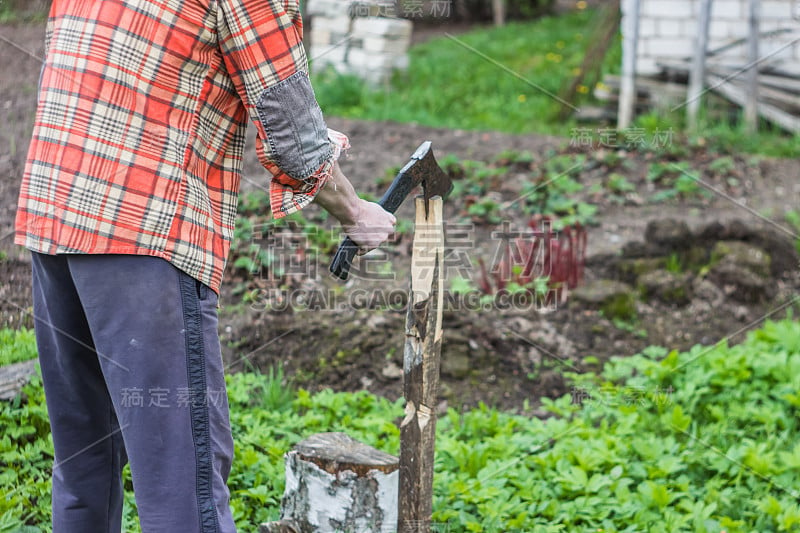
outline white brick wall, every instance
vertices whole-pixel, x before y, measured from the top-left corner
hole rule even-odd
[[[350,0],[315,0],[310,4],[318,6],[312,10],[309,54],[312,70],[317,71],[331,67],[341,74],[353,74],[373,84],[383,82],[389,78],[394,70],[403,70],[408,68],[407,52],[410,42],[412,22],[402,19],[377,17],[373,16],[350,18],[347,13],[369,12],[361,9],[354,11],[350,9]],[[360,0],[359,4],[363,4],[364,0]]]
[[[666,37],[676,37],[681,38],[685,36],[687,32],[685,28],[686,24],[683,19],[666,18],[656,21],[657,34]]]
[[[639,27],[639,48],[637,52],[637,71],[642,74],[657,74],[659,69],[656,63],[660,60],[684,59],[691,56],[697,31],[697,23],[700,0],[641,0]],[[800,36],[800,0],[761,0],[761,32],[785,28],[793,32],[762,40],[760,45],[762,57],[772,54],[765,62],[800,74],[800,41],[791,46],[785,46]],[[709,49],[715,49],[747,36],[748,28],[748,0],[712,0],[712,18],[709,31]],[[747,62],[745,46],[739,46],[725,53],[721,59],[727,64],[742,65]],[[628,7],[628,2],[622,1],[623,18]]]

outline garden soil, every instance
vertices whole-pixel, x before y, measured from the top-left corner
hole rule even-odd
[[[569,372],[597,371],[609,357],[635,354],[652,343],[682,350],[721,341],[737,342],[768,315],[776,318],[786,314],[784,303],[797,295],[800,282],[790,251],[783,254],[788,263],[769,273],[767,297],[744,300],[722,282],[715,288],[697,278],[691,296],[679,304],[644,298],[636,291],[633,318],[617,321],[588,300],[571,299],[545,313],[520,305],[482,309],[480,302],[452,301],[445,312],[440,408],[483,403],[538,415],[541,397],[557,397],[571,392]],[[395,399],[401,395],[405,315],[403,294],[407,290],[410,238],[407,232],[388,248],[388,258],[379,262],[379,279],[358,279],[343,285],[327,276],[322,262],[314,277],[291,279],[290,286],[306,298],[292,306],[266,306],[263,297],[271,283],[254,281],[238,270],[230,267],[221,293],[220,330],[229,371],[282,369],[286,379],[307,389],[368,390]],[[756,227],[791,240],[782,214],[800,206],[800,161],[734,156],[725,177],[710,171],[714,155],[695,147],[685,157],[718,192],[705,197],[654,204],[644,200],[650,192],[646,174],[654,154],[618,152],[626,164],[613,168],[636,188],[610,200],[607,194],[584,197],[600,207],[588,237],[587,283],[613,276],[624,250],[636,250],[650,221],[669,220],[686,225],[695,236],[714,222],[721,222],[723,234],[732,223],[740,234]],[[353,146],[342,166],[359,190],[378,197],[387,184],[388,169],[400,167],[422,141],[431,139],[437,156],[491,163],[504,154],[528,152],[533,156],[526,169],[512,165],[506,174],[493,178],[494,199],[509,208],[500,214],[521,225],[525,216],[511,208],[524,189],[532,169],[556,153],[584,153],[591,164],[580,176],[586,191],[607,181],[613,148],[575,146],[567,130],[562,137],[437,129],[416,125],[329,118],[329,126],[349,134]],[[25,251],[13,245],[13,223],[18,189],[35,112],[36,86],[42,52],[43,25],[0,25],[0,283],[0,326],[9,327],[31,326],[30,263]],[[498,247],[497,225],[468,217],[462,196],[449,199],[446,210],[448,223],[466,230],[468,237],[460,240],[460,259],[448,269],[447,287],[459,276],[480,280],[479,257],[490,265]],[[243,193],[265,188],[268,179],[258,163],[250,143],[244,166]],[[411,201],[399,210],[398,218],[412,221]],[[308,302],[323,294],[326,302]]]

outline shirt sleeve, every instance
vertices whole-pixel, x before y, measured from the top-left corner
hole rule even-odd
[[[299,210],[311,203],[319,191],[331,176],[333,165],[340,155],[351,147],[347,136],[337,131],[328,129],[328,134],[332,149],[332,157],[320,166],[309,181],[307,179],[307,188],[297,188],[284,184],[277,180],[273,180],[270,185],[270,203],[274,218],[281,218]]]
[[[256,149],[260,163],[273,175],[270,195],[274,217],[286,216],[310,203],[329,175],[333,162],[333,145],[309,80],[306,55],[302,43],[302,21],[296,0],[220,0],[218,7],[218,38],[226,67],[251,120],[257,128]]]

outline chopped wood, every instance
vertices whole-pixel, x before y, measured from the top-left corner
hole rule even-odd
[[[637,77],[636,82],[637,94],[636,98],[637,110],[644,110],[652,108],[669,108],[684,100],[686,95],[686,85],[645,77]],[[603,79],[604,88],[596,88],[593,95],[599,100],[614,103],[618,102],[620,81],[620,76],[606,75]]]
[[[359,442],[343,433],[318,433],[297,444],[285,457],[286,486],[281,506],[281,521],[260,525],[259,533],[332,533],[342,531],[356,531],[366,533],[380,533],[393,530],[397,522],[397,514],[399,463],[396,457]]]
[[[599,122],[608,123],[613,122],[616,118],[616,113],[612,110],[605,107],[597,106],[581,106],[575,114],[574,117],[577,122],[582,123],[595,123]]]
[[[7,365],[0,367],[0,400],[10,400],[17,396],[23,387],[29,382],[31,377],[36,374],[37,359]]]
[[[411,286],[406,323],[406,339],[404,351],[404,378],[405,416],[400,426],[401,438],[399,485],[398,533],[429,533],[431,528],[436,413],[442,336],[444,234],[441,196],[429,199],[427,208],[423,197],[416,197],[415,233],[412,249]]]
[[[294,449],[303,459],[314,463],[322,469],[332,474],[346,470],[350,470],[361,476],[365,476],[371,470],[379,470],[385,473],[390,473],[398,469],[398,458],[355,440],[347,434],[338,432],[328,432],[315,434],[295,445]]]

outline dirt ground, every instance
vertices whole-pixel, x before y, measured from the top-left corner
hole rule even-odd
[[[444,314],[441,405],[474,404],[481,401],[511,409],[535,409],[539,398],[559,396],[571,390],[563,373],[597,369],[609,356],[634,354],[652,343],[682,349],[698,343],[708,345],[728,336],[735,343],[752,326],[799,292],[797,261],[772,271],[769,296],[742,303],[731,291],[699,291],[681,305],[641,300],[636,303],[636,319],[627,324],[615,323],[594,307],[571,301],[548,314],[522,307],[482,310],[473,305],[452,305]],[[368,390],[394,398],[400,397],[405,314],[403,294],[407,290],[409,237],[405,236],[388,249],[388,261],[379,262],[388,280],[355,280],[343,286],[325,276],[326,264],[320,264],[318,276],[299,282],[307,297],[326,293],[342,305],[334,307],[329,300],[315,309],[264,310],[263,300],[242,298],[242,274],[231,269],[223,289],[219,328],[230,370],[283,366],[286,377],[309,389]],[[651,185],[644,179],[652,154],[625,153],[628,164],[616,170],[637,187],[619,203],[603,197],[586,198],[599,206],[598,224],[589,228],[586,280],[613,277],[612,267],[627,243],[645,240],[645,229],[649,221],[671,218],[685,223],[693,230],[715,222],[741,221],[745,226],[763,227],[788,240],[782,214],[800,206],[800,161],[736,156],[728,176],[720,177],[707,170],[714,155],[695,149],[689,156],[704,178],[721,192],[704,199],[654,204],[642,200]],[[0,26],[0,274],[0,322],[3,327],[31,326],[29,261],[25,251],[13,245],[13,226],[16,198],[35,111],[35,89],[39,73],[43,31],[42,25]],[[563,138],[438,129],[413,125],[328,118],[329,126],[349,134],[353,147],[342,166],[359,190],[379,196],[385,184],[378,183],[389,168],[402,165],[422,140],[431,140],[439,159],[450,153],[463,160],[491,161],[505,150],[533,153],[532,167],[556,153],[583,152],[593,161],[602,161],[602,150],[570,146],[569,131]],[[489,262],[497,245],[495,224],[472,227],[462,266],[447,272],[449,280],[464,273],[475,280],[480,257]],[[518,196],[530,174],[514,170],[496,184],[498,198],[506,203]],[[267,180],[251,148],[246,155],[242,191],[263,189]],[[580,175],[583,184],[603,183],[610,169],[600,164]],[[446,208],[447,222],[463,223],[464,206],[455,197]],[[502,215],[516,223],[523,222],[522,214],[510,209]],[[410,201],[397,213],[400,219],[411,220]],[[377,302],[353,297],[377,294],[389,299]]]

